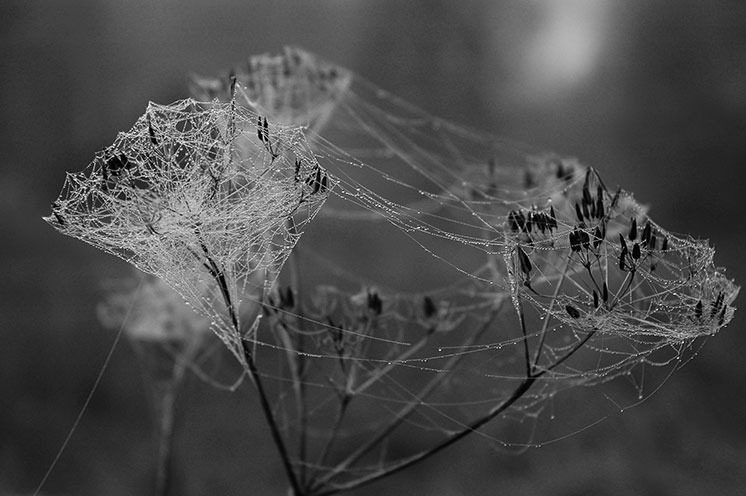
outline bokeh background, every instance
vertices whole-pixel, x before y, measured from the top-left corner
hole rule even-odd
[[[608,184],[620,184],[649,206],[656,221],[671,230],[709,239],[718,249],[716,261],[740,282],[746,281],[744,202],[746,155],[746,3],[737,0],[704,2],[698,0],[412,1],[86,0],[3,0],[0,11],[0,494],[32,495],[75,420],[115,338],[97,322],[96,307],[105,280],[128,273],[124,263],[55,232],[40,220],[58,193],[66,171],[79,170],[141,114],[149,100],[166,103],[186,96],[187,73],[212,74],[253,55],[294,43],[334,61],[432,113],[545,149],[575,156],[599,169]],[[746,487],[746,333],[741,313],[728,328],[707,342],[699,355],[642,404],[623,413],[601,409],[609,402],[592,390],[571,390],[572,400],[599,409],[599,424],[518,456],[501,453],[483,439],[471,439],[410,470],[357,491],[353,494],[462,495],[483,494],[580,495],[737,495]],[[42,493],[52,495],[137,495],[150,493],[154,455],[152,409],[131,349],[123,341]],[[283,472],[249,388],[231,395],[190,380],[179,402],[176,448],[176,495],[284,494]],[[544,442],[576,431],[572,420],[558,415],[542,434]]]

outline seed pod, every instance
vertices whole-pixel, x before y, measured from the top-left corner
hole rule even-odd
[[[724,295],[721,291],[718,295],[718,296],[714,302],[712,304],[712,308],[710,314],[710,318],[713,318],[717,313],[720,309],[720,307],[723,302]]]
[[[579,252],[580,250],[581,244],[577,231],[578,230],[574,230],[569,233],[569,238],[571,250],[573,252]]]
[[[435,315],[437,311],[437,307],[433,301],[429,296],[425,296],[423,303],[423,310],[424,316],[428,319]]]
[[[661,249],[661,251],[666,252],[668,249],[668,239],[665,235],[663,238]]]
[[[546,215],[542,212],[536,212],[535,217],[535,221],[539,230],[543,233],[542,234],[546,232],[547,226],[547,220]]]
[[[312,182],[313,186],[313,194],[317,194],[321,189],[322,185],[322,180],[321,171],[320,167],[316,167],[316,174]]]
[[[525,227],[525,229],[527,233],[531,233],[532,230],[534,213],[531,211],[529,211],[526,216]]]
[[[151,142],[154,146],[158,146],[158,142],[156,138],[154,129],[153,129],[149,113],[147,116],[147,120],[149,136]]]
[[[286,290],[285,294],[283,298],[283,305],[286,309],[287,308],[291,309],[295,307],[294,294],[292,288],[288,286]]]
[[[604,280],[602,288],[602,300],[605,302],[609,301],[608,300],[608,287],[606,282]]]
[[[589,167],[586,172],[584,183],[582,189],[582,201],[584,205],[592,203],[592,199],[589,190],[589,186],[591,170]]]
[[[583,213],[582,213],[580,205],[576,202],[575,205],[576,216],[577,216],[579,222],[583,222]]]
[[[636,218],[632,217],[631,220],[629,235],[628,236],[630,241],[634,241],[637,237],[637,225]]]
[[[694,310],[696,319],[700,319],[702,317],[703,307],[702,302],[700,299],[695,306],[695,310]]]
[[[597,188],[596,209],[596,214],[597,218],[601,219],[605,216],[603,198],[603,187],[599,184]]]
[[[584,200],[582,203],[582,211],[584,218],[589,219],[593,218],[592,217],[590,214],[588,207],[588,205]]]
[[[649,220],[646,224],[641,236],[641,240],[644,244],[645,242],[646,247],[649,247],[651,236],[652,231],[652,227],[650,222]]]
[[[724,323],[726,312],[727,306],[724,306],[719,316],[718,322],[718,326],[722,326]]]
[[[648,249],[651,251],[655,250],[656,246],[657,239],[655,233],[652,233],[649,240]]]
[[[368,309],[372,311],[376,315],[380,315],[382,312],[382,301],[378,295],[376,291],[369,291],[367,295],[367,303]]]
[[[599,298],[598,294],[594,289],[593,291],[593,300],[594,308],[598,308],[599,304]]]
[[[257,120],[257,135],[259,140],[264,143],[265,142],[265,138],[263,129],[262,118],[260,115]]]
[[[639,260],[640,256],[641,256],[641,252],[639,243],[634,243],[633,246],[632,251],[632,255],[633,259],[638,260]]]
[[[593,234],[593,244],[594,250],[598,248],[602,242],[604,237],[599,226],[596,226],[596,227]]]
[[[554,205],[550,206],[550,227],[555,229],[559,226],[558,225],[555,212],[553,206]]]
[[[565,173],[562,162],[558,161],[556,163],[557,167],[556,172],[556,176],[558,179],[562,179],[564,177]]]
[[[526,218],[523,213],[522,211],[518,211],[517,221],[521,230],[524,231],[526,230]]]
[[[567,305],[565,308],[566,311],[571,318],[577,319],[580,317],[580,313],[577,309],[570,305]]]
[[[579,238],[582,245],[586,250],[590,250],[590,238],[588,234],[585,230],[579,230]]]
[[[510,228],[512,232],[518,232],[520,228],[520,226],[518,220],[518,216],[516,211],[511,210],[508,215],[508,221]]]
[[[517,246],[517,251],[518,257],[522,272],[523,272],[527,280],[529,277],[532,269],[532,265],[530,260],[528,256],[523,250],[520,246]]]
[[[229,75],[229,86],[230,90],[231,100],[234,100],[235,98],[237,79],[233,70],[232,69]]]

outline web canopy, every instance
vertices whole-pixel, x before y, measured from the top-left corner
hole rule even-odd
[[[145,272],[162,278],[192,305],[212,320],[218,335],[235,353],[240,353],[241,312],[247,313],[246,333],[251,326],[260,301],[266,296],[307,222],[317,213],[332,185],[315,158],[300,129],[270,123],[248,109],[234,105],[186,100],[169,105],[152,104],[130,130],[119,134],[113,145],[100,152],[84,172],[68,174],[61,195],[53,204],[53,214],[45,219],[56,229],[125,260]]]

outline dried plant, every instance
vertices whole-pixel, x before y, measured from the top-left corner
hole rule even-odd
[[[70,175],[47,221],[60,231],[120,257],[161,278],[206,318],[252,379],[294,495],[319,496],[346,491],[397,472],[427,458],[498,419],[536,417],[546,401],[565,388],[602,383],[649,366],[677,367],[698,339],[713,335],[732,320],[738,287],[713,265],[714,250],[705,242],[674,234],[654,222],[628,192],[607,187],[596,170],[553,154],[527,152],[523,148],[428,115],[345,70],[300,49],[288,48],[281,56],[258,55],[220,78],[194,78],[193,93],[205,103],[187,99],[168,106],[153,105],[82,173]],[[407,256],[420,273],[442,273],[448,283],[408,292],[359,276],[308,247],[296,247],[304,226],[317,217],[340,231],[365,224]],[[301,272],[306,266],[323,267],[333,283],[301,291]],[[388,448],[404,431],[419,433],[421,444],[402,454]],[[287,260],[291,286],[276,284]]]

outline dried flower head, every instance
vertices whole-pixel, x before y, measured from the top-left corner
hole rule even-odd
[[[226,75],[214,78],[192,76],[190,90],[194,98],[205,101],[216,99],[227,102],[235,98],[239,104],[251,108],[260,113],[272,116],[275,122],[288,125],[305,125],[316,130],[320,129],[333,111],[336,101],[343,97],[353,77],[350,72],[297,47],[286,47],[281,55],[264,54],[251,56],[246,63],[235,67]]]
[[[200,103],[186,99],[166,106],[151,104],[130,131],[118,134],[114,144],[102,151],[84,172],[68,174],[60,197],[53,203],[53,215],[45,219],[56,229],[121,258],[145,272],[162,278],[193,306],[211,317],[219,336],[236,352],[240,348],[236,331],[241,303],[254,305],[266,295],[302,231],[303,225],[316,214],[333,185],[309,148],[300,129],[273,124],[245,108],[223,103]],[[233,295],[235,310],[226,317],[224,294]]]

